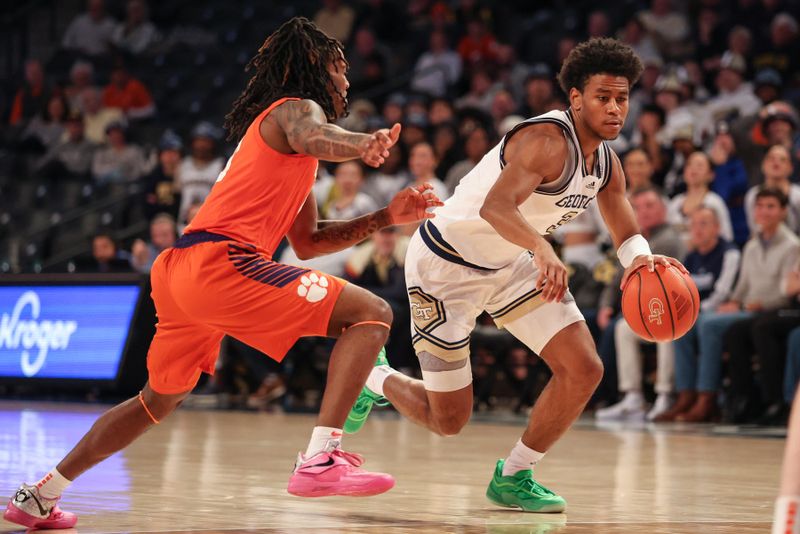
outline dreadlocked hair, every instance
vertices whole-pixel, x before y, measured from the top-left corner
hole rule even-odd
[[[572,50],[564,61],[558,76],[559,85],[568,96],[573,87],[582,93],[589,78],[596,74],[608,74],[614,76],[621,76],[627,78],[631,87],[637,82],[643,70],[643,66],[639,58],[630,46],[612,38],[594,38],[579,44]]]
[[[242,137],[253,120],[274,101],[289,96],[313,100],[321,106],[330,121],[337,119],[334,102],[327,87],[334,87],[327,68],[329,64],[339,59],[343,59],[342,46],[339,41],[328,36],[305,17],[295,17],[285,23],[268,37],[247,65],[245,71],[255,70],[244,91],[234,102],[232,109],[225,119],[225,127],[229,133],[228,140],[235,140]],[[343,115],[347,116],[347,101],[343,94],[336,90],[345,103],[345,111]]]

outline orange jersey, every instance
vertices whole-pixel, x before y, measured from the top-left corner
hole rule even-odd
[[[270,112],[284,102],[299,98],[283,98],[274,102],[252,122],[193,221],[185,230],[185,234],[204,231],[221,234],[240,242],[253,244],[263,250],[270,258],[277,246],[289,230],[311,190],[316,178],[318,159],[302,154],[283,154],[268,146],[260,135],[260,125]]]

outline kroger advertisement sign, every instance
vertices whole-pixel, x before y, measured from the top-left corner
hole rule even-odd
[[[138,286],[0,286],[0,377],[80,379],[109,380],[116,377],[121,360],[140,290]]]

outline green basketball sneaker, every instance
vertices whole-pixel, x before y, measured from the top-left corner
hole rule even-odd
[[[344,432],[352,434],[358,432],[364,424],[373,406],[388,406],[390,403],[386,398],[373,392],[366,386],[364,386],[349,414],[343,428]],[[376,360],[375,366],[389,365],[386,355],[385,348],[381,348]]]
[[[497,463],[495,471],[486,492],[487,498],[495,504],[503,507],[518,508],[526,512],[549,513],[556,513],[563,512],[567,506],[564,499],[538,483],[533,479],[531,470],[523,470],[511,476],[502,476],[504,460],[500,459]]]

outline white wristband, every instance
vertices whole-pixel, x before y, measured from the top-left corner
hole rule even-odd
[[[651,255],[652,253],[649,245],[646,239],[641,234],[637,234],[627,239],[619,248],[617,252],[618,257],[623,267],[625,268],[629,267],[637,256],[642,255]]]

